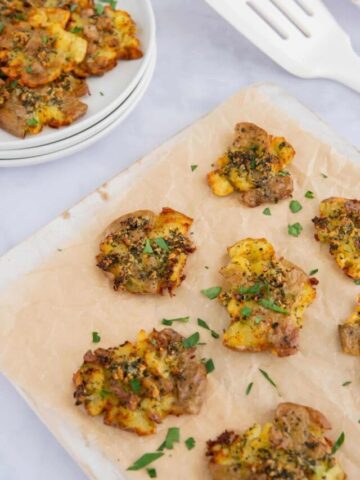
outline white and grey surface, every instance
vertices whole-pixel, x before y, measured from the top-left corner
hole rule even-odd
[[[0,254],[5,252],[96,188],[99,184],[108,179],[187,125],[210,110],[241,87],[256,82],[270,81],[280,85],[318,114],[346,139],[360,147],[360,96],[340,85],[324,80],[303,80],[292,77],[265,57],[220,18],[201,0],[153,0],[158,29],[158,65],[153,81],[145,97],[132,115],[121,126],[100,142],[84,152],[55,163],[19,169],[0,170]],[[4,378],[0,376],[0,480],[86,480],[85,476]],[[360,54],[360,10],[344,0],[325,0],[327,4],[351,36],[355,48]]]

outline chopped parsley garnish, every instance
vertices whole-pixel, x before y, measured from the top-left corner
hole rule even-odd
[[[355,281],[354,279],[354,283],[357,285],[360,285],[360,279],[356,279]]]
[[[289,207],[292,213],[296,213],[302,210],[302,205],[296,200],[291,200]]]
[[[92,342],[95,343],[99,343],[101,339],[100,334],[99,336],[98,332],[94,331],[92,333]]]
[[[171,449],[170,450],[174,448],[174,443],[178,443],[180,440],[180,429],[177,427],[171,427],[170,429],[169,427],[164,443],[164,448],[169,449]]]
[[[353,382],[351,381],[346,381],[341,385],[344,387],[345,387],[351,384]]]
[[[155,468],[147,468],[146,471],[150,479],[151,478],[157,478],[157,472]]]
[[[185,317],[181,317],[170,319],[163,319],[161,323],[164,325],[170,326],[174,323],[172,322],[188,323],[188,322],[190,318],[189,316]]]
[[[270,207],[269,209],[268,207],[264,209],[262,213],[267,216],[271,216],[271,212]]]
[[[203,320],[199,318],[197,320],[197,324],[201,327],[210,331],[212,336],[217,339],[220,335],[215,331],[210,328],[206,321]]]
[[[186,348],[191,348],[195,346],[199,343],[200,337],[200,336],[199,332],[195,332],[195,333],[184,339],[183,339],[182,343],[185,349]]]
[[[285,171],[281,171],[277,174],[280,176],[287,176],[291,174],[289,172],[284,170]]]
[[[190,437],[185,440],[185,444],[188,450],[192,450],[195,447],[196,443],[195,439],[192,437]]]
[[[102,399],[104,399],[110,396],[111,392],[108,391],[104,389],[102,389],[99,394]]]
[[[255,324],[259,325],[258,324],[263,320],[261,317],[257,316],[254,318]]]
[[[247,397],[250,393],[253,387],[253,382],[250,382],[247,387],[245,393]]]
[[[146,239],[145,244],[145,246],[143,250],[143,253],[152,254],[154,253],[149,239]]]
[[[283,313],[281,314],[289,315],[289,313],[287,310],[276,304],[271,300],[267,299],[260,299],[259,301],[260,305],[267,309],[274,311],[278,313]]]
[[[101,15],[104,11],[104,5],[98,4],[97,4],[95,6],[95,11],[97,15]]]
[[[307,191],[304,196],[306,197],[304,198],[313,199],[314,199],[314,193],[311,191]]]
[[[13,80],[10,84],[10,88],[15,89],[18,84],[18,80],[14,79],[16,80]]]
[[[331,454],[335,454],[337,450],[341,447],[345,440],[345,435],[343,431],[335,442],[332,448]]]
[[[0,22],[0,35],[3,31],[5,26],[3,22]]]
[[[166,251],[169,251],[169,246],[163,237],[157,237],[159,238],[155,238],[155,243],[162,249]]]
[[[191,170],[192,172],[196,170],[198,166],[199,165],[191,165]]]
[[[276,384],[272,379],[267,372],[260,368],[259,369],[260,372],[264,377],[273,387],[277,389],[277,385]]]
[[[246,318],[250,316],[252,312],[252,308],[248,307],[249,306],[244,306],[241,310],[241,315]]]
[[[34,126],[38,125],[39,122],[38,121],[36,118],[32,117],[33,118],[28,119],[26,123],[27,123],[28,126]]]
[[[211,358],[207,360],[205,360],[202,362],[204,365],[208,374],[214,371],[215,370],[215,366],[213,361]]]
[[[130,380],[129,383],[132,390],[135,394],[139,394],[141,390],[141,385],[140,381],[136,378],[134,378]]]
[[[110,5],[112,9],[115,9],[117,4],[117,0],[100,0],[104,3],[106,3]]]
[[[260,293],[261,289],[263,285],[262,283],[255,283],[253,286],[249,287],[239,287],[238,292],[241,294],[256,294]]]
[[[318,274],[319,269],[315,268],[317,269],[314,269],[309,272],[309,276],[312,276],[316,274],[317,272]]]
[[[147,453],[146,453],[136,460],[127,470],[130,471],[136,471],[141,469],[147,466],[164,455],[164,453],[160,451],[155,452]]]
[[[82,32],[83,28],[80,26],[76,26],[70,29],[71,34],[72,33],[76,34]]]
[[[44,35],[42,38],[43,43],[47,44],[49,39],[49,36],[48,35]]]
[[[216,286],[214,287],[209,287],[211,288],[201,290],[201,293],[205,296],[210,299],[215,299],[220,293],[222,289],[221,287]]]
[[[98,93],[102,96],[104,96],[104,93],[101,91]]]
[[[323,178],[328,178],[328,176],[326,174],[322,173],[321,174]]]
[[[302,225],[301,224],[297,222],[297,223],[290,225],[288,225],[288,234],[295,237],[298,237],[301,233],[303,229]]]
[[[209,266],[204,266],[205,269],[209,269]]]

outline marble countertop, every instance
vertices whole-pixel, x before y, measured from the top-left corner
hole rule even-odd
[[[25,168],[0,170],[0,254],[4,253],[126,167],[186,126],[209,111],[237,90],[252,83],[268,81],[278,84],[314,111],[350,142],[360,148],[360,95],[334,82],[323,80],[303,80],[290,75],[266,57],[214,12],[201,0],[152,0],[157,22],[158,60],[155,75],[146,96],[129,118],[109,135],[85,151],[54,163]],[[0,376],[0,480],[83,480],[87,478],[47,430],[4,377]],[[325,0],[325,2],[350,35],[355,48],[360,54],[360,10],[345,0]]]

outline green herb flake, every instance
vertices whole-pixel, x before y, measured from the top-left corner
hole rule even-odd
[[[295,237],[298,237],[301,233],[303,229],[302,225],[301,224],[297,222],[297,223],[290,225],[288,225],[288,234]]]
[[[0,22],[0,35],[2,33],[5,27],[4,23],[2,22]]]
[[[170,449],[170,450],[174,448],[174,443],[176,443],[180,442],[180,429],[177,427],[172,427],[168,429],[168,430],[164,443],[166,449]]]
[[[101,91],[98,93],[102,96],[104,96],[104,93]]]
[[[191,169],[192,173],[194,171],[198,168],[198,165],[194,165],[196,164],[192,165],[191,164]]]
[[[159,247],[165,251],[169,251],[169,246],[168,244],[163,237],[157,237],[159,238],[155,238],[155,242]]]
[[[161,323],[164,325],[170,326],[174,323],[172,322],[188,323],[190,318],[189,316],[185,317],[181,317],[170,319],[163,319]]]
[[[238,292],[241,294],[259,294],[261,289],[263,285],[262,283],[256,283],[250,287],[239,287]]]
[[[102,389],[99,394],[102,399],[108,398],[110,395],[112,393],[104,389]]]
[[[209,269],[209,266],[204,266],[205,269]]]
[[[92,333],[92,342],[95,343],[99,343],[101,339],[101,338],[98,332],[94,331]]]
[[[146,471],[150,479],[151,478],[157,478],[157,472],[155,468],[147,468]]]
[[[26,123],[27,123],[28,126],[37,126],[39,122],[38,121],[36,118],[32,117],[33,118],[28,119]]]
[[[117,1],[115,0],[102,0],[104,4],[105,3],[106,3],[110,5],[112,9],[115,9],[117,4]]]
[[[135,394],[139,394],[141,390],[141,385],[140,381],[136,378],[134,378],[130,380],[129,383],[131,389]]]
[[[188,349],[193,347],[197,345],[198,344],[200,339],[200,335],[199,332],[195,332],[195,333],[184,339],[183,339],[182,343],[184,348]]]
[[[280,176],[288,176],[291,174],[287,171],[283,170],[284,171],[281,171],[277,174]]]
[[[16,88],[18,84],[18,80],[13,80],[12,82],[11,80],[10,87],[12,89]]]
[[[345,436],[344,432],[342,432],[337,439],[334,444],[332,448],[331,454],[335,454],[337,450],[341,447],[345,440]]]
[[[97,15],[101,15],[104,11],[104,6],[100,4],[96,4],[95,9],[95,11]]]
[[[196,442],[194,438],[192,437],[190,437],[186,439],[185,442],[184,442],[188,450],[192,450],[196,445]]]
[[[326,179],[327,178],[329,177],[325,174],[323,172],[322,174],[321,172],[322,177]]]
[[[271,212],[270,207],[269,209],[268,207],[264,209],[262,213],[264,214],[262,215],[271,216]]]
[[[205,321],[200,318],[198,318],[197,321],[198,326],[199,326],[205,329],[210,331],[212,336],[217,339],[221,336],[215,331],[210,328],[206,321]]]
[[[314,193],[311,191],[307,191],[304,196],[306,197],[304,198],[313,199],[314,199]]]
[[[216,298],[220,293],[222,289],[221,287],[216,286],[214,287],[209,287],[211,288],[201,290],[201,293],[208,298],[212,300]]]
[[[344,381],[346,382],[342,383],[342,386],[345,387],[351,384],[353,382],[351,381]]]
[[[278,313],[283,313],[281,314],[289,315],[289,313],[287,310],[276,304],[271,300],[267,299],[260,299],[259,301],[260,305],[267,309],[274,311]]]
[[[356,279],[355,281],[354,279],[354,283],[357,285],[360,285],[360,279]]]
[[[70,32],[74,34],[81,33],[83,29],[81,26],[76,26],[72,28],[71,27]]]
[[[276,384],[272,379],[267,372],[260,368],[258,369],[263,376],[273,387],[277,389],[277,385]]]
[[[263,319],[261,317],[257,316],[254,318],[255,325],[256,324],[258,325]]]
[[[42,38],[43,43],[46,44],[47,44],[49,40],[49,36],[48,35],[44,35]]]
[[[215,332],[217,331],[211,330],[211,336],[216,339],[218,339],[220,337],[219,333]]]
[[[253,387],[253,382],[250,382],[247,387],[245,393],[247,397],[250,393]]]
[[[317,269],[314,269],[309,272],[309,276],[312,276],[318,273],[319,269],[315,268]]]
[[[296,200],[291,200],[289,207],[292,213],[297,213],[302,210],[302,205]]]
[[[250,316],[252,312],[252,308],[248,307],[249,306],[244,306],[241,310],[241,312],[242,316],[246,318]]]
[[[136,471],[141,469],[147,466],[158,459],[164,455],[164,453],[160,451],[155,452],[147,453],[146,453],[136,460],[127,470],[130,471]]]
[[[145,244],[145,246],[143,250],[143,253],[149,254],[153,254],[154,252],[153,250],[149,239],[146,239]]]
[[[207,360],[203,362],[203,363],[208,374],[209,374],[215,370],[215,365],[212,359],[211,358]]]

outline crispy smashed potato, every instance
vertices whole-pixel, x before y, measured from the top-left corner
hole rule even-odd
[[[331,197],[325,200],[320,203],[320,216],[313,219],[315,226],[315,239],[323,243],[328,243],[330,247],[330,252],[334,257],[336,262],[346,275],[355,280],[360,280],[360,200]]]
[[[0,82],[0,127],[6,131],[20,138],[24,138],[27,133],[35,134],[41,131],[44,126],[48,125],[55,128],[70,124],[75,120],[85,114],[87,110],[87,105],[81,102],[78,97],[85,95],[88,91],[87,85],[83,80],[76,78],[70,74],[66,74],[51,84],[32,89],[22,85],[16,81]]]
[[[280,200],[291,196],[293,189],[292,179],[288,172],[283,171],[284,167],[290,163],[295,155],[295,149],[282,137],[273,137],[264,130],[253,124],[244,122],[236,125],[235,129],[236,137],[232,145],[228,150],[217,162],[216,169],[208,174],[208,183],[215,195],[220,196],[226,196],[235,191],[239,192],[241,202],[250,207],[255,207],[265,202],[276,203]]]
[[[129,60],[141,57],[140,43],[136,35],[136,25],[127,12],[113,9],[110,5],[97,5],[91,0],[0,0],[0,126],[10,133],[22,138],[27,134],[38,134],[44,125],[56,128],[70,124],[86,112],[86,106],[77,99],[78,94],[72,88],[59,94],[59,85],[66,74],[71,73],[77,77],[82,78],[92,75],[100,75],[116,66],[118,60]]]
[[[358,302],[354,311],[348,319],[341,325],[339,325],[339,333],[342,349],[344,353],[360,356],[360,294],[358,297]]]
[[[326,431],[331,430],[331,426],[328,421],[320,412],[309,407],[291,403],[280,403],[276,410],[274,421],[263,426],[256,424],[242,434],[231,431],[226,431],[213,441],[208,441],[207,448],[207,456],[209,460],[209,469],[213,480],[270,480],[277,479],[306,480],[346,480],[347,477],[332,452],[332,442],[324,436]]]
[[[100,253],[97,257],[97,266],[114,277],[114,290],[125,290],[132,293],[141,294],[147,293],[160,294],[167,288],[170,294],[181,284],[185,277],[183,273],[188,255],[193,252],[195,248],[188,235],[192,223],[192,219],[169,208],[164,208],[159,215],[155,215],[151,210],[141,210],[125,215],[116,220],[107,228],[104,239],[100,245]]]
[[[153,330],[149,335],[141,330],[135,343],[127,342],[117,347],[107,349],[99,348],[93,352],[89,351],[84,355],[84,363],[74,375],[73,379],[76,389],[74,395],[77,405],[83,405],[90,416],[104,415],[104,424],[135,432],[139,435],[148,435],[156,432],[156,425],[169,415],[195,414],[199,413],[205,394],[207,375],[205,366],[195,358],[196,347],[184,348],[183,337],[172,329],[167,328],[160,331]]]
[[[136,36],[136,25],[128,13],[122,10],[114,11],[107,5],[103,12],[99,14],[93,9],[85,9],[79,12],[76,9],[71,15],[71,20],[69,24],[70,31],[76,32],[77,35],[84,38],[88,43],[88,47],[86,57],[82,63],[75,68],[76,74],[81,77],[86,77],[90,75],[102,75],[113,68],[119,59],[123,59],[130,60],[142,57],[139,40]]]
[[[295,354],[299,348],[299,333],[302,326],[304,309],[312,303],[316,296],[316,292],[313,286],[317,281],[308,277],[300,268],[283,258],[276,258],[273,246],[265,239],[256,239],[246,238],[227,249],[231,261],[220,271],[227,282],[227,287],[218,297],[220,301],[226,308],[231,319],[231,323],[224,333],[223,341],[225,346],[237,350],[255,352],[269,350],[281,357]]]

